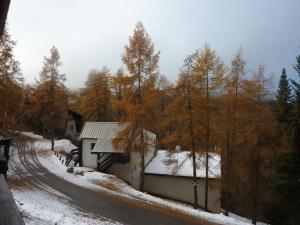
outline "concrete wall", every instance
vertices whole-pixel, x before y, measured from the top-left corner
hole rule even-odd
[[[120,178],[122,179],[131,185],[132,181],[131,172],[131,167],[130,163],[124,163],[126,164],[118,163],[114,163],[107,171],[107,173],[115,175]]]
[[[151,193],[155,195],[161,196],[175,200],[193,204],[193,192],[192,177],[184,177],[166,176],[145,174],[145,191]],[[210,179],[209,182],[208,208],[211,212],[220,213],[221,196],[220,185],[220,180],[214,180]],[[198,180],[198,203],[200,207],[204,207],[204,202],[205,180],[200,178]]]
[[[82,162],[84,167],[87,167],[95,169],[97,168],[97,154],[91,154],[91,150],[92,151],[90,147],[91,143],[96,143],[97,140],[95,139],[82,139]]]

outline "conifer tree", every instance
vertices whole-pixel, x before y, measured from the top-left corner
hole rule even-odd
[[[224,67],[223,63],[214,50],[213,50],[206,44],[203,49],[195,52],[194,58],[195,57],[194,61],[193,70],[194,81],[197,88],[197,92],[199,96],[199,101],[196,106],[199,113],[205,119],[201,122],[197,123],[197,129],[201,131],[202,135],[206,138],[204,138],[201,144],[203,147],[202,149],[205,153],[205,196],[204,209],[208,212],[208,201],[209,171],[209,164],[210,152],[213,152],[216,145],[214,136],[215,136],[217,127],[215,121],[211,118],[215,118],[212,108],[214,108],[213,103],[212,97],[217,95],[223,81],[224,71]]]
[[[219,124],[221,124],[223,128],[218,130],[221,141],[222,169],[222,189],[224,193],[222,197],[222,201],[225,212],[225,215],[229,216],[228,215],[231,201],[230,197],[230,193],[234,186],[234,166],[237,165],[233,162],[238,161],[236,150],[237,152],[238,135],[241,131],[239,129],[239,120],[241,116],[241,94],[240,94],[243,81],[245,74],[245,65],[246,63],[242,56],[242,50],[240,50],[235,56],[232,60],[229,74],[224,80],[224,92],[221,98],[221,104],[219,107],[220,114],[219,115]]]
[[[291,94],[291,89],[288,78],[287,77],[285,67],[284,69],[283,67],[281,76],[276,97],[277,103],[277,120],[281,123],[287,124],[289,121],[291,106],[292,97]]]
[[[60,132],[64,129],[64,125],[67,111],[67,95],[65,87],[63,83],[66,79],[64,74],[59,71],[59,68],[63,65],[60,59],[60,55],[56,47],[52,47],[50,51],[50,56],[44,58],[43,66],[40,75],[38,82],[33,94],[33,103],[32,113],[38,121],[40,119],[43,126],[43,134],[51,138],[51,150],[54,151],[54,140],[56,132]]]
[[[112,117],[111,93],[111,76],[108,68],[105,67],[100,70],[101,71],[93,70],[89,72],[88,79],[86,82],[86,87],[82,94],[82,103],[81,110],[83,114],[88,120],[97,121],[111,121]]]
[[[141,158],[140,165],[141,165],[140,180],[140,190],[144,192],[144,180],[145,156],[147,149],[146,142],[143,129],[147,129],[150,124],[150,119],[151,116],[146,108],[153,107],[150,105],[152,101],[148,99],[152,91],[150,88],[145,94],[144,89],[151,78],[156,76],[158,72],[159,52],[155,52],[154,45],[151,40],[140,21],[136,26],[132,37],[129,38],[129,45],[125,45],[125,51],[122,57],[122,60],[126,67],[131,78],[131,90],[126,99],[125,105],[126,111],[126,116],[121,119],[125,122],[129,122],[129,124],[124,131],[119,133],[117,140],[127,140],[123,144],[124,149],[128,151],[133,144],[135,149],[140,154]],[[139,145],[134,141],[138,135],[140,138]],[[114,141],[114,147],[116,144]]]
[[[297,81],[293,80],[292,81],[294,92],[294,99],[292,104],[290,124],[291,128],[291,131],[289,139],[289,145],[288,152],[284,152],[280,157],[277,162],[277,171],[275,179],[276,189],[279,195],[279,199],[278,203],[274,205],[272,210],[276,213],[270,216],[270,222],[275,225],[279,224],[286,225],[295,225],[300,223],[300,216],[299,212],[300,204],[300,137],[300,85]],[[296,63],[294,66],[294,68],[300,78],[300,55],[296,57]]]
[[[6,28],[0,38],[0,103],[0,135],[6,136],[8,131],[13,131],[18,128],[16,126],[21,124],[20,119],[24,112],[23,95],[23,78],[21,73],[20,66],[19,62],[14,57],[13,49],[16,44],[11,38]]]

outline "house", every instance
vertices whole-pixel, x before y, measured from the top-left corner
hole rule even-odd
[[[99,171],[115,175],[121,178],[138,190],[140,186],[141,158],[139,153],[135,151],[129,151],[127,152],[123,149],[115,149],[112,145],[112,140],[117,137],[118,132],[122,131],[129,123],[107,122],[85,122],[85,123],[79,138],[81,145],[81,165],[87,167],[96,169]],[[144,136],[147,141],[147,153],[145,156],[145,165],[153,158],[155,150],[156,135],[147,130],[143,129]],[[140,137],[136,137],[137,142]]]
[[[115,175],[128,183],[136,189],[140,188],[141,157],[139,153],[135,151],[126,152],[122,149],[115,149],[112,145],[112,140],[117,137],[118,132],[122,131],[129,123],[107,122],[86,122],[80,135],[81,148],[80,152],[81,156],[81,162],[83,166],[93,168],[99,171]],[[152,194],[179,201],[193,204],[193,171],[192,160],[188,151],[175,151],[171,153],[166,150],[155,150],[156,135],[144,129],[143,134],[147,141],[147,153],[145,156],[145,174],[144,179],[145,191]],[[221,198],[220,175],[221,177],[220,158],[219,154],[209,153],[209,186],[208,209],[213,212],[220,213]],[[200,207],[204,207],[205,173],[205,155],[197,153],[196,157],[198,162],[197,173],[198,203]],[[140,137],[136,137],[137,142]]]
[[[186,151],[176,151],[172,154],[165,150],[157,150],[156,154],[148,164],[145,170],[145,191],[155,195],[160,196],[179,201],[193,204],[194,199],[193,190],[193,167],[191,153]],[[221,174],[220,161],[220,155],[213,153],[209,153],[209,171],[208,175],[209,179],[208,204],[208,209],[213,212],[220,213],[221,207],[221,187],[220,178]],[[197,179],[198,201],[199,206],[204,208],[205,184],[205,154],[201,154],[197,153],[196,157],[198,164],[197,171],[196,169]]]
[[[83,123],[83,116],[76,112],[72,110],[68,110],[68,114],[67,118],[65,135],[66,137],[77,144],[80,133],[82,129]]]

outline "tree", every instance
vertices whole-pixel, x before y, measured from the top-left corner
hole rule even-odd
[[[127,96],[129,96],[131,86],[132,82],[132,78],[128,76],[125,75],[123,70],[121,69],[120,68],[112,78],[112,109],[113,107],[114,120],[118,121],[122,121],[122,117],[126,117],[126,110],[125,105]]]
[[[52,47],[50,51],[50,57],[45,57],[44,60],[43,65],[37,85],[36,89],[34,90],[32,102],[33,107],[32,109],[32,113],[36,119],[41,120],[43,128],[43,134],[51,138],[51,150],[54,151],[54,141],[55,133],[61,131],[64,127],[65,120],[67,111],[67,94],[63,83],[66,79],[64,74],[60,73],[59,69],[62,65],[62,62],[60,60],[60,55],[58,51],[55,47]]]
[[[291,88],[288,80],[287,77],[285,67],[284,69],[283,67],[281,76],[276,97],[277,103],[277,119],[279,122],[287,125],[290,119],[291,102],[292,102]]]
[[[268,177],[268,166],[274,164],[279,137],[276,124],[275,116],[272,110],[270,103],[268,103],[269,93],[268,85],[271,79],[267,79],[264,74],[264,66],[259,66],[258,70],[253,75],[252,79],[244,81],[242,88],[243,100],[243,116],[241,120],[243,131],[243,137],[240,136],[241,148],[239,152],[239,157],[242,163],[239,165],[239,169],[243,178],[242,182],[246,182],[247,186],[247,193],[249,193],[251,198],[251,216],[253,225],[257,223],[258,208],[261,197],[262,182],[261,177]]]
[[[211,119],[215,117],[214,114],[212,97],[217,94],[221,86],[223,81],[224,71],[224,67],[223,63],[216,53],[206,44],[203,49],[195,52],[194,56],[193,75],[199,97],[199,103],[195,106],[198,107],[198,111],[205,119],[201,122],[197,123],[197,127],[205,138],[201,144],[204,148],[206,162],[205,163],[205,169],[206,173],[205,180],[205,201],[204,205],[205,211],[208,211],[208,202],[209,166],[209,162],[210,152],[213,152],[216,145],[213,137],[216,133],[216,123]]]
[[[197,122],[196,119],[199,118],[198,113],[195,108],[196,103],[198,99],[196,94],[195,89],[194,83],[192,79],[192,73],[194,56],[192,55],[186,58],[180,74],[177,83],[176,87],[169,90],[172,94],[172,101],[168,105],[166,111],[168,116],[162,124],[166,127],[163,129],[167,130],[162,141],[163,145],[165,145],[170,151],[174,151],[178,145],[179,145],[182,150],[187,150],[191,152],[190,157],[192,158],[193,166],[193,180],[194,208],[198,208],[198,200],[197,177],[196,171],[197,171],[198,164],[196,160],[196,153],[199,152],[199,148],[197,148],[201,139],[200,133],[196,130],[195,126]]]
[[[151,91],[146,94],[143,89],[151,78],[157,75],[159,58],[159,52],[155,52],[154,45],[151,41],[151,39],[145,30],[141,22],[138,22],[135,28],[133,36],[129,38],[129,45],[125,45],[125,51],[122,57],[122,61],[126,66],[131,78],[131,89],[127,96],[125,104],[126,114],[122,119],[124,121],[129,122],[129,124],[124,131],[119,133],[117,140],[127,140],[122,144],[127,151],[134,145],[134,149],[139,152],[141,157],[140,190],[144,192],[144,179],[145,159],[145,155],[147,148],[143,130],[147,128],[151,122],[147,119],[151,116],[146,109],[150,107],[149,102],[153,102],[147,100]],[[134,141],[138,135],[140,139],[138,144]]]
[[[9,131],[14,131],[21,123],[21,119],[24,112],[23,86],[22,82],[23,78],[21,74],[20,66],[19,62],[15,58],[13,53],[13,49],[16,44],[10,37],[10,36],[5,28],[3,35],[0,36],[0,103],[0,115],[1,113],[0,122],[0,135],[6,136]]]
[[[112,117],[111,93],[111,76],[108,67],[103,67],[100,71],[96,70],[91,70],[88,76],[88,80],[86,82],[86,86],[82,94],[82,103],[81,110],[84,116],[88,119],[94,121],[111,121]]]
[[[221,139],[221,143],[222,149],[221,153],[222,157],[222,179],[223,201],[222,201],[225,212],[225,215],[229,216],[228,215],[231,203],[230,197],[232,189],[234,185],[234,181],[233,167],[235,166],[234,161],[238,161],[237,154],[236,154],[238,142],[238,135],[241,131],[239,128],[239,119],[241,116],[241,98],[240,93],[242,85],[243,80],[245,76],[245,67],[246,63],[242,56],[242,50],[240,50],[231,61],[231,66],[229,74],[224,80],[224,93],[221,99],[221,104],[219,108],[220,112],[219,117],[219,124],[222,124],[223,129],[219,129],[219,135]]]
[[[300,202],[300,135],[300,87],[299,83],[292,79],[293,88],[295,93],[294,96],[294,100],[292,104],[291,113],[290,123],[291,131],[289,135],[289,141],[288,152],[284,151],[278,159],[277,162],[277,167],[275,179],[275,188],[279,196],[278,203],[273,206],[272,210],[277,213],[270,216],[270,221],[272,224],[295,225],[300,223],[300,216],[299,212]],[[300,78],[300,55],[296,57],[296,63],[294,66],[295,70]]]
[[[169,150],[174,150],[176,145],[180,145],[181,148],[191,152],[190,156],[193,160],[193,180],[194,202],[194,207],[198,208],[197,189],[197,180],[196,169],[204,165],[206,173],[205,192],[205,200],[204,204],[205,210],[208,210],[208,187],[209,179],[208,175],[209,169],[209,160],[210,152],[214,150],[214,136],[216,132],[215,122],[212,118],[214,113],[213,106],[212,95],[216,95],[218,89],[223,76],[224,70],[223,63],[213,50],[206,45],[202,50],[198,50],[193,54],[187,57],[184,62],[177,84],[173,92],[172,100],[167,107],[167,113],[168,117],[163,123],[167,128],[164,129],[168,131],[164,137],[163,144],[167,146]],[[205,162],[199,161],[197,154],[205,156]]]

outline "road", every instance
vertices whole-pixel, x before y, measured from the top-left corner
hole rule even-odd
[[[47,185],[68,197],[73,205],[80,210],[93,213],[98,216],[102,217],[125,224],[138,225],[207,225],[214,224],[198,219],[200,218],[194,218],[178,212],[173,211],[173,210],[151,205],[134,200],[129,200],[110,195],[106,193],[99,192],[78,186],[63,179],[50,172],[40,164],[35,154],[22,153],[24,154],[19,154],[22,164],[31,175],[25,179],[31,179],[33,184],[38,182]]]

